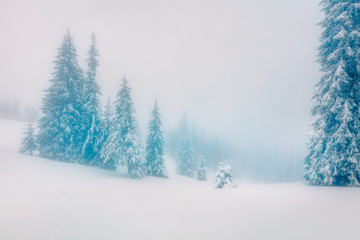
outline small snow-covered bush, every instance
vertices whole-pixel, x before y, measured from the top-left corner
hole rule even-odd
[[[234,182],[233,183],[232,174],[232,170],[230,165],[226,163],[222,162],[221,162],[216,173],[215,188],[222,188],[226,185],[231,186],[235,188],[239,186]]]

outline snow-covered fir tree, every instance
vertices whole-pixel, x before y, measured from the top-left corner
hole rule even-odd
[[[205,181],[206,179],[205,163],[205,159],[203,154],[200,154],[198,157],[198,168],[196,176],[196,179],[201,181]]]
[[[154,109],[151,114],[151,118],[148,129],[149,131],[146,148],[146,174],[153,176],[165,177],[165,169],[163,156],[164,154],[164,143],[163,134],[161,129],[162,125],[161,121],[158,107],[157,103],[157,99],[155,99]]]
[[[19,152],[25,154],[33,155],[33,152],[36,151],[37,147],[36,141],[34,133],[34,128],[32,123],[30,122],[29,122],[26,127],[25,131],[23,132],[24,136],[24,137],[22,140]]]
[[[180,130],[181,135],[180,137],[181,139],[179,153],[177,159],[177,164],[176,171],[177,169],[177,174],[185,176],[194,177],[194,173],[196,169],[195,159],[193,155],[193,151],[190,133],[188,128],[186,115],[184,117],[181,123],[181,132]]]
[[[103,114],[101,120],[101,126],[100,124],[101,131],[100,146],[103,146],[104,146],[111,132],[112,128],[113,110],[112,106],[110,102],[110,97],[108,97],[107,102],[104,108]],[[102,157],[108,155],[104,152],[107,148],[103,147],[100,150],[99,162],[98,163],[99,166],[109,170],[115,170],[116,168],[115,162],[113,159],[109,161],[105,161]]]
[[[359,151],[360,135],[359,126],[360,80],[359,75],[360,31],[359,10],[360,6],[358,1],[340,0],[335,1],[329,0],[324,0],[321,2],[325,16],[321,24],[323,30],[321,38],[321,45],[319,48],[319,60],[321,64],[323,75],[319,82],[317,83],[313,98],[315,102],[312,111],[314,119],[308,147],[309,151],[305,159],[305,178],[310,184],[319,185],[335,185],[358,186],[360,181],[359,165],[360,155]]]
[[[136,128],[135,111],[131,97],[131,90],[128,85],[128,82],[124,75],[121,87],[117,95],[117,98],[115,102],[115,111],[109,136],[101,151],[101,156],[103,160],[103,164],[107,165],[109,161],[115,165],[113,166],[127,166],[129,176],[135,178],[141,178],[144,174],[144,167],[145,161],[142,152],[142,144],[136,132]]]
[[[139,137],[136,133],[129,132],[125,137],[124,139],[124,143],[122,147],[123,156],[123,160],[126,165],[128,169],[128,175],[132,178],[134,178],[139,179],[144,177],[145,173],[145,157],[143,153],[144,151],[142,143]]]
[[[231,166],[228,164],[224,162],[221,162],[218,167],[218,169],[216,173],[215,186],[215,188],[222,188],[227,185],[235,188],[239,186],[233,181],[232,170]]]
[[[83,105],[84,101],[83,94],[84,80],[83,73],[78,64],[76,50],[73,43],[73,39],[68,30],[63,39],[62,45],[58,50],[58,55],[55,62],[55,69],[52,75],[50,87],[45,92],[42,108],[43,115],[39,122],[39,129],[38,140],[40,156],[52,159],[71,162],[80,162],[82,158],[81,154],[83,143],[83,136],[84,132],[83,125],[83,116],[84,110]]]
[[[114,103],[115,110],[112,114],[110,111],[112,111],[111,105],[108,103],[106,108],[108,108],[108,115],[103,120],[103,124],[108,125],[107,131],[104,125],[103,131],[104,135],[103,136],[103,142],[102,147],[100,151],[101,163],[102,166],[110,170],[115,170],[119,164],[122,152],[121,151],[121,141],[120,143],[121,137],[121,116],[119,102],[120,95],[123,87],[122,86],[117,95],[117,99]],[[110,122],[104,122],[108,120]]]
[[[100,88],[96,80],[96,76],[97,68],[99,64],[97,59],[99,55],[96,46],[96,40],[95,35],[96,34],[92,33],[91,38],[91,44],[88,53],[87,65],[88,67],[87,71],[85,84],[84,89],[84,95],[85,99],[84,106],[85,110],[84,117],[85,130],[84,143],[82,148],[82,152],[84,160],[86,164],[94,164],[94,159],[98,154],[101,148],[100,143],[101,134],[99,112],[100,114],[100,101],[99,103]]]
[[[109,129],[111,125],[111,120],[113,116],[113,109],[110,98],[109,96],[107,99],[107,102],[104,108],[102,119],[102,127],[108,130],[107,132],[109,133]],[[104,133],[103,135],[105,135]]]

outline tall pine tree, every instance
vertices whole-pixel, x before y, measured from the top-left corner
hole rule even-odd
[[[155,99],[154,109],[151,114],[151,118],[148,129],[149,131],[146,148],[146,171],[147,175],[163,177],[165,176],[165,169],[163,156],[164,154],[164,141],[163,134],[161,128],[162,124],[161,121],[158,107],[157,103],[157,99]]]
[[[101,148],[100,143],[101,134],[99,113],[100,111],[100,101],[99,103],[100,88],[96,80],[97,68],[99,64],[97,59],[99,55],[96,46],[96,40],[95,35],[96,34],[92,33],[91,38],[91,44],[88,53],[87,65],[88,67],[87,71],[85,84],[84,89],[84,98],[85,96],[84,105],[85,110],[84,117],[85,132],[84,139],[84,143],[82,149],[82,153],[86,164],[94,164],[94,159],[98,154]]]
[[[360,154],[359,147],[360,139],[359,104],[360,100],[359,85],[359,60],[358,55],[360,51],[359,32],[359,4],[357,1],[341,0],[324,0],[321,2],[325,16],[321,24],[323,30],[321,38],[321,45],[319,48],[319,58],[322,68],[323,76],[317,84],[313,98],[315,102],[312,110],[312,114],[315,119],[312,126],[313,130],[310,135],[310,140],[308,145],[309,151],[305,159],[305,177],[311,184],[320,185],[336,185],[359,186],[360,176],[359,172]]]
[[[39,122],[39,130],[38,139],[40,156],[63,161],[73,162],[80,161],[81,157],[83,129],[83,95],[84,80],[83,73],[78,64],[76,50],[73,43],[73,39],[68,30],[63,39],[62,45],[58,50],[58,55],[55,62],[55,69],[52,74],[51,85],[45,92],[42,109],[43,115]]]
[[[110,97],[108,97],[103,114],[101,121],[101,132],[100,145],[101,147],[99,156],[99,160],[98,164],[99,166],[109,170],[115,170],[116,168],[115,162],[113,159],[109,161],[104,161],[107,156],[107,155],[105,151],[107,151],[107,147],[104,147],[111,132],[113,128],[112,124],[113,114],[113,110],[112,106],[110,102]]]
[[[187,119],[185,115],[181,123],[180,130],[180,147],[179,152],[177,158],[177,164],[176,171],[177,169],[177,174],[185,176],[194,177],[194,173],[196,169],[195,159],[193,155],[193,150],[191,138],[189,130],[187,123]]]
[[[135,110],[133,104],[131,96],[131,90],[124,75],[121,87],[117,95],[117,98],[115,102],[115,113],[112,122],[112,126],[110,130],[110,134],[101,152],[102,154],[103,164],[107,165],[109,161],[116,166],[127,166],[129,176],[135,178],[142,178],[144,174],[144,158],[142,152],[142,147],[141,142],[136,132]]]
[[[108,115],[103,120],[103,127],[105,124],[109,126],[108,127],[107,131],[104,128],[103,143],[101,151],[100,149],[101,165],[110,170],[115,170],[120,163],[120,159],[122,154],[121,143],[121,138],[122,140],[121,133],[121,115],[119,102],[120,96],[123,86],[121,88],[117,94],[117,98],[114,103],[115,109],[114,114],[109,112],[112,111],[111,107],[109,103],[107,105],[108,111]],[[109,117],[110,113],[112,115],[110,120]],[[104,122],[108,120],[110,122]],[[105,135],[106,132],[109,133]]]

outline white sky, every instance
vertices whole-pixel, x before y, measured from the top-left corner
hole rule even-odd
[[[316,56],[320,29],[317,24],[321,19],[319,0],[256,0],[207,0],[151,1],[117,0],[109,1],[101,0],[85,1],[64,0],[60,1],[42,0],[23,1],[0,0],[0,98],[17,98],[21,104],[40,106],[44,88],[48,86],[57,50],[68,27],[74,38],[81,66],[84,64],[92,30],[96,33],[100,58],[98,80],[104,96],[114,97],[124,71],[132,87],[141,131],[145,131],[154,96],[157,95],[165,126],[172,127],[177,125],[185,109],[189,117],[206,131],[217,134],[243,148],[271,149],[271,152],[291,149],[289,154],[303,154],[308,127],[313,87],[320,77]]]

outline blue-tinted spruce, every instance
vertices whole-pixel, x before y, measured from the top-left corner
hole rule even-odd
[[[101,135],[99,114],[100,110],[100,101],[99,103],[100,88],[96,80],[97,68],[99,64],[97,59],[99,55],[96,46],[96,42],[95,35],[94,32],[91,36],[91,44],[88,53],[87,65],[88,67],[86,75],[86,79],[84,89],[84,104],[85,112],[83,116],[84,118],[85,132],[84,139],[84,143],[82,147],[82,154],[86,165],[87,164],[94,164],[95,159],[99,152],[101,147],[100,142]]]
[[[196,179],[201,181],[205,181],[207,178],[206,179],[205,163],[205,159],[203,154],[200,154],[198,157],[198,168],[196,176]]]
[[[146,147],[146,174],[153,176],[165,177],[165,169],[163,156],[164,154],[164,141],[163,134],[161,129],[162,125],[161,121],[158,107],[156,99],[154,108],[151,114],[151,118],[148,129],[149,131]]]
[[[117,94],[117,100],[114,102],[115,110],[112,114],[112,110],[111,106],[108,101],[107,107],[108,111],[108,115],[105,115],[103,121],[103,137],[102,141],[103,141],[102,147],[100,151],[101,165],[102,166],[110,170],[115,170],[119,164],[122,152],[120,140],[121,140],[121,131],[120,120],[121,116],[119,102],[120,95],[121,89]],[[105,124],[107,125],[105,128]]]
[[[83,94],[84,80],[83,73],[78,64],[76,50],[73,43],[73,39],[68,30],[63,39],[61,46],[58,50],[58,55],[55,61],[55,68],[50,81],[51,85],[45,92],[42,108],[41,108],[43,115],[39,122],[39,132],[38,136],[39,152],[40,156],[53,159],[70,162],[80,162],[82,157],[81,154],[83,143],[83,115],[84,111],[83,106]]]
[[[229,164],[222,162],[221,162],[218,167],[218,169],[216,173],[215,186],[215,188],[222,188],[226,186],[234,187],[235,188],[239,186],[233,181],[232,170],[231,166]]]
[[[194,173],[196,169],[195,158],[194,160],[193,152],[193,148],[190,134],[188,129],[186,115],[183,120],[182,120],[180,132],[180,147],[177,159],[177,166],[176,168],[177,174],[185,176],[194,177]]]
[[[126,137],[124,138],[123,153],[123,160],[125,163],[128,169],[128,175],[132,178],[139,179],[144,177],[145,173],[145,157],[143,153],[144,152],[143,145],[139,137],[136,133],[128,133]]]
[[[359,186],[360,177],[359,168],[360,159],[359,148],[360,139],[359,122],[359,107],[360,99],[359,76],[360,32],[359,34],[360,22],[359,5],[358,1],[340,0],[335,1],[329,0],[325,0],[321,2],[325,17],[321,23],[323,30],[321,38],[321,45],[319,48],[319,60],[321,64],[323,75],[319,82],[317,83],[313,98],[315,102],[312,111],[314,119],[308,147],[309,151],[305,159],[305,178],[310,184],[323,185]]]
[[[124,75],[122,86],[118,94],[118,98],[115,103],[116,108],[115,110],[118,115],[117,121],[119,122],[120,130],[120,138],[119,140],[121,148],[121,154],[120,165],[126,165],[128,169],[128,173],[130,177],[135,178],[143,178],[145,171],[144,167],[145,161],[143,154],[143,150],[141,141],[138,135],[136,130],[136,126],[135,111],[131,96],[131,90],[128,84],[128,82]]]
[[[120,162],[121,154],[121,144],[120,142],[121,136],[120,115],[119,111],[119,106],[117,106],[117,102],[115,102],[115,107],[116,109],[112,115],[110,119],[106,118],[103,119],[103,124],[109,124],[107,129],[103,128],[103,134],[104,134],[102,139],[103,143],[101,148],[100,153],[101,166],[107,169],[111,170],[115,170]],[[118,91],[117,97],[119,97],[119,93]],[[110,122],[104,122],[105,120]]]
[[[24,137],[22,140],[19,152],[24,154],[33,155],[33,152],[37,150],[37,146],[35,137],[34,132],[34,128],[32,123],[30,122],[29,122],[26,127],[25,131],[23,132],[24,136]]]
[[[104,146],[111,132],[112,128],[113,110],[112,106],[110,102],[110,98],[108,98],[103,113],[100,127],[101,129],[100,146]],[[107,160],[103,159],[103,156],[107,156],[108,155],[104,152],[106,149],[106,147],[103,147],[102,149],[101,147],[98,165],[103,168],[110,170],[115,170],[116,168],[115,160],[112,158]]]
[[[115,112],[112,120],[112,124],[108,138],[101,151],[101,155],[104,165],[110,164],[107,162],[113,163],[115,167],[119,166],[127,166],[129,176],[133,178],[142,178],[144,174],[144,157],[142,153],[142,147],[141,142],[137,134],[136,129],[135,111],[131,97],[131,90],[128,85],[128,82],[124,76],[121,87],[118,93],[115,103]]]

